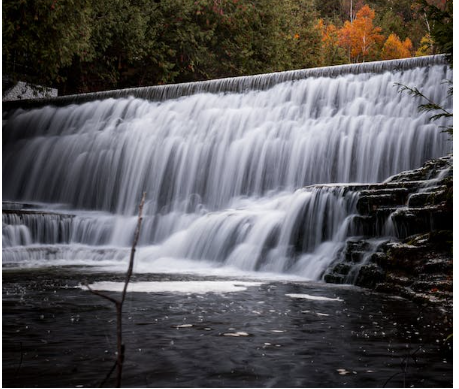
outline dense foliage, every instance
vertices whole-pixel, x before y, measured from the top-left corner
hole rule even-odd
[[[59,87],[60,94],[198,80],[372,60],[398,58],[450,50],[449,43],[453,41],[448,32],[441,29],[450,11],[452,32],[452,0],[353,0],[208,0],[3,0],[3,72],[12,77],[43,85]],[[442,36],[447,43],[437,44]]]

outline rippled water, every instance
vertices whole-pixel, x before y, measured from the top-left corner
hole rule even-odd
[[[138,276],[132,281],[155,286],[156,292],[130,292],[125,303],[124,326],[124,340],[127,347],[122,386],[147,387],[381,387],[385,384],[389,387],[452,387],[452,357],[446,324],[442,323],[438,314],[424,310],[405,300],[381,295],[350,286],[338,286],[292,280],[205,277],[164,274]],[[4,386],[93,387],[100,384],[113,363],[115,350],[115,312],[111,304],[77,286],[86,278],[88,282],[121,281],[121,277],[100,273],[81,273],[77,270],[49,269],[40,271],[3,271],[3,382]],[[215,292],[202,293],[210,282]],[[181,286],[181,293],[172,292],[177,281]],[[228,292],[229,284],[236,285],[237,291]],[[112,379],[105,386],[115,385]]]

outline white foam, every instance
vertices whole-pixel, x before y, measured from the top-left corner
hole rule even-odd
[[[211,293],[228,293],[245,291],[248,287],[259,286],[263,283],[259,282],[224,281],[174,281],[154,282],[148,281],[146,282],[131,282],[128,286],[128,292],[136,292],[159,293],[165,292],[170,293],[202,294]],[[110,291],[121,292],[124,287],[124,282],[113,282],[106,281],[102,282],[97,282],[89,285],[93,290],[104,291]],[[86,286],[80,285],[81,289],[86,289]]]
[[[306,294],[286,294],[286,296],[299,299],[305,299],[319,301],[343,301],[342,299],[338,298],[330,298],[321,296],[317,296]]]
[[[158,248],[156,245],[150,247],[140,248],[136,257],[134,268],[135,273],[140,274],[154,273],[159,274],[191,274],[243,279],[253,279],[267,281],[298,281],[303,282],[311,279],[300,275],[262,271],[250,271],[241,269],[235,266],[227,265],[205,260],[197,261],[190,259],[181,258],[163,257],[155,258],[155,252]],[[126,270],[127,264],[125,264],[123,269]]]

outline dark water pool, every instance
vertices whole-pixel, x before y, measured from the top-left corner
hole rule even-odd
[[[262,281],[261,285],[248,287],[245,291],[231,293],[179,294],[169,292],[157,293],[129,293],[124,308],[124,336],[126,355],[122,386],[129,387],[384,387],[451,387],[453,380],[452,346],[447,337],[452,331],[439,315],[402,299],[392,298],[357,288],[291,281]],[[80,269],[3,270],[3,387],[98,387],[113,364],[116,345],[114,308],[111,303],[75,286],[83,280],[123,280],[120,275],[88,273]],[[134,281],[209,281],[217,278],[177,275],[135,276]],[[334,300],[311,300],[311,296],[329,298]],[[113,386],[115,382],[112,377],[104,386]],[[300,294],[302,298],[293,297],[288,294]]]

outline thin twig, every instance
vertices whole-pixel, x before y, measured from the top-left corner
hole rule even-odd
[[[146,193],[144,191],[142,197],[139,207],[139,212],[137,226],[135,231],[133,244],[131,250],[129,265],[126,276],[124,287],[122,294],[121,299],[116,305],[117,311],[117,323],[118,355],[117,372],[118,370],[117,379],[117,387],[120,387],[121,385],[122,370],[124,361],[124,345],[122,342],[122,309],[126,294],[128,285],[132,276],[134,260],[136,250],[136,246],[140,235],[140,231],[142,222],[142,217],[143,207],[145,200]]]
[[[146,194],[144,191],[139,206],[138,220],[134,238],[133,245],[132,245],[130,258],[128,270],[127,271],[125,283],[121,299],[121,305],[124,302],[126,294],[128,284],[132,275],[133,270],[134,258],[136,250],[136,246],[140,235],[140,231],[143,218],[142,217],[143,207],[145,200]]]
[[[105,294],[100,292],[100,291],[92,289],[87,283],[85,285],[92,294],[99,296],[108,300],[115,304],[119,303],[118,302],[117,300]]]
[[[122,310],[126,295],[128,286],[133,272],[134,259],[137,245],[139,239],[142,220],[142,215],[146,194],[144,191],[142,197],[139,207],[138,221],[131,250],[130,258],[123,289],[120,300],[118,300],[99,291],[92,289],[87,283],[86,286],[91,293],[106,299],[113,303],[116,307],[117,321],[117,358],[113,366],[101,384],[100,387],[108,380],[116,366],[117,368],[117,379],[116,387],[121,387],[122,370],[124,361],[125,347],[122,341]]]
[[[18,342],[20,343],[20,360],[17,368],[15,372],[15,376],[16,378],[22,366],[23,358],[24,353],[23,352],[22,342]]]
[[[99,388],[102,388],[103,386],[110,377],[113,372],[115,369],[119,361],[115,360],[113,365],[109,372],[107,374],[105,378],[101,383],[99,386]]]
[[[387,379],[383,386],[384,389],[388,383],[394,378],[398,375],[402,374],[404,372],[398,372],[396,373],[395,373]]]

